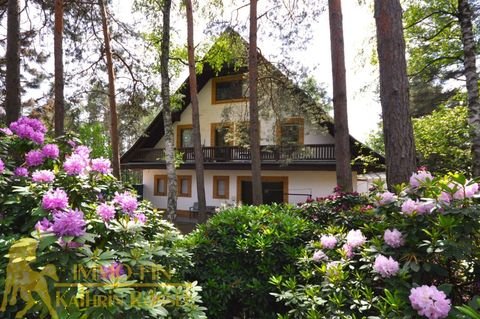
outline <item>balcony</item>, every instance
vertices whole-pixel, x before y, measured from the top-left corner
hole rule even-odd
[[[334,148],[334,144],[310,144],[308,145],[297,145],[289,146],[267,145],[261,146],[261,161],[273,163],[278,162],[301,162],[306,161],[315,162],[331,162],[335,160]],[[249,148],[236,146],[224,146],[222,147],[203,147],[203,154],[205,163],[214,162],[251,162],[251,153]],[[134,157],[134,162],[164,162],[165,156],[165,150],[162,148],[144,148],[138,150]],[[195,161],[194,148],[178,148],[177,151],[182,153],[184,163],[192,163]]]

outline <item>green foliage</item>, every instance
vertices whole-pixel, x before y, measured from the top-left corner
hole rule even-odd
[[[461,33],[460,26],[456,17],[458,2],[451,0],[417,1],[410,0],[405,3],[404,23],[405,25],[405,36],[409,58],[408,65],[410,75],[414,75],[428,82],[435,80],[442,82],[459,74],[450,70],[462,70],[462,65],[463,49],[461,39]]]
[[[103,125],[99,122],[95,122],[91,124],[84,123],[80,125],[78,129],[79,138],[83,145],[89,145],[92,151],[91,156],[95,158],[101,157],[106,158],[111,158],[111,147],[110,147],[108,135],[105,134],[105,129]]]
[[[247,65],[248,46],[244,40],[235,32],[232,29],[228,28],[225,32],[221,33],[215,40],[214,44],[208,51],[202,60],[202,63],[207,63],[217,74],[227,65],[235,70],[237,70]]]
[[[472,160],[470,134],[470,127],[468,123],[468,109],[463,106],[459,106],[452,108],[447,108],[442,106],[430,114],[419,118],[413,119],[413,125],[416,149],[418,162],[418,166],[426,166],[430,171],[442,174],[458,171],[468,175],[471,170],[472,164]],[[383,134],[380,127],[377,132],[370,134],[367,145],[378,152],[384,154]]]
[[[462,84],[457,81],[463,74],[463,48],[458,13],[458,1],[450,0],[406,0],[404,4],[404,31],[408,60],[408,72],[410,80],[411,93],[410,106],[413,116],[421,116],[429,113],[439,105],[448,104],[451,97],[458,93],[458,89]],[[478,14],[473,13],[474,20],[473,25],[478,24]],[[472,5],[474,11],[479,9]]]
[[[468,305],[458,306],[455,308],[464,316],[457,316],[460,318],[476,319],[480,319],[480,297],[477,296],[471,300]]]
[[[444,174],[450,171],[459,171],[465,173],[470,172],[472,164],[471,146],[470,137],[470,127],[468,123],[468,109],[462,105],[451,109],[442,107],[428,115],[417,119],[413,119],[413,123],[416,147],[420,165],[425,166],[433,172]]]
[[[190,272],[190,279],[197,281],[203,288],[202,297],[208,308],[207,316],[211,318],[225,318],[231,316],[251,318],[275,318],[275,313],[282,308],[269,294],[271,287],[267,284],[271,275],[288,276],[294,274],[295,262],[303,249],[303,243],[309,239],[311,223],[301,218],[298,209],[288,206],[241,206],[224,210],[214,216],[187,238],[186,244],[192,251],[195,265]]]

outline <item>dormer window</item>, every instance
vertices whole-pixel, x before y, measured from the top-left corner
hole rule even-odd
[[[246,93],[247,89],[247,81],[243,75],[234,75],[232,76],[227,76],[215,78],[212,81],[212,104],[216,104],[237,102],[241,102],[247,99]]]

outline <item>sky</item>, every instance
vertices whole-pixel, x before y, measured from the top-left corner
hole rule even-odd
[[[351,0],[342,1],[345,49],[345,59],[347,74],[348,113],[350,133],[359,140],[364,141],[372,131],[377,128],[377,124],[380,120],[381,109],[376,88],[378,81],[378,72],[375,66],[371,66],[370,59],[371,54],[375,48],[372,40],[375,36],[375,26],[372,8],[366,5],[360,6],[357,1]],[[330,43],[328,14],[326,10],[320,17],[317,24],[312,25],[313,37],[306,49],[292,54],[295,60],[310,68],[311,75],[326,88],[331,98],[332,90]],[[122,19],[132,19],[131,6],[132,0],[113,0],[113,11]],[[274,44],[268,39],[259,36],[258,46],[264,56],[279,54],[278,44]],[[204,39],[203,30],[197,27],[205,23],[197,23],[195,42],[200,42]],[[240,15],[248,16],[248,5],[239,11]],[[225,15],[230,15],[236,7],[225,8]],[[171,22],[178,25],[178,21]]]

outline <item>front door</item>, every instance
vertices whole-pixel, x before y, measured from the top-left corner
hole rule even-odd
[[[281,203],[288,202],[288,194],[286,194],[288,187],[288,181],[286,177],[262,177],[262,186],[263,202],[264,204]],[[251,178],[247,177],[239,177],[240,183],[238,184],[240,188],[240,195],[239,197],[242,203],[246,205],[250,205],[253,203],[252,196],[252,185]]]

